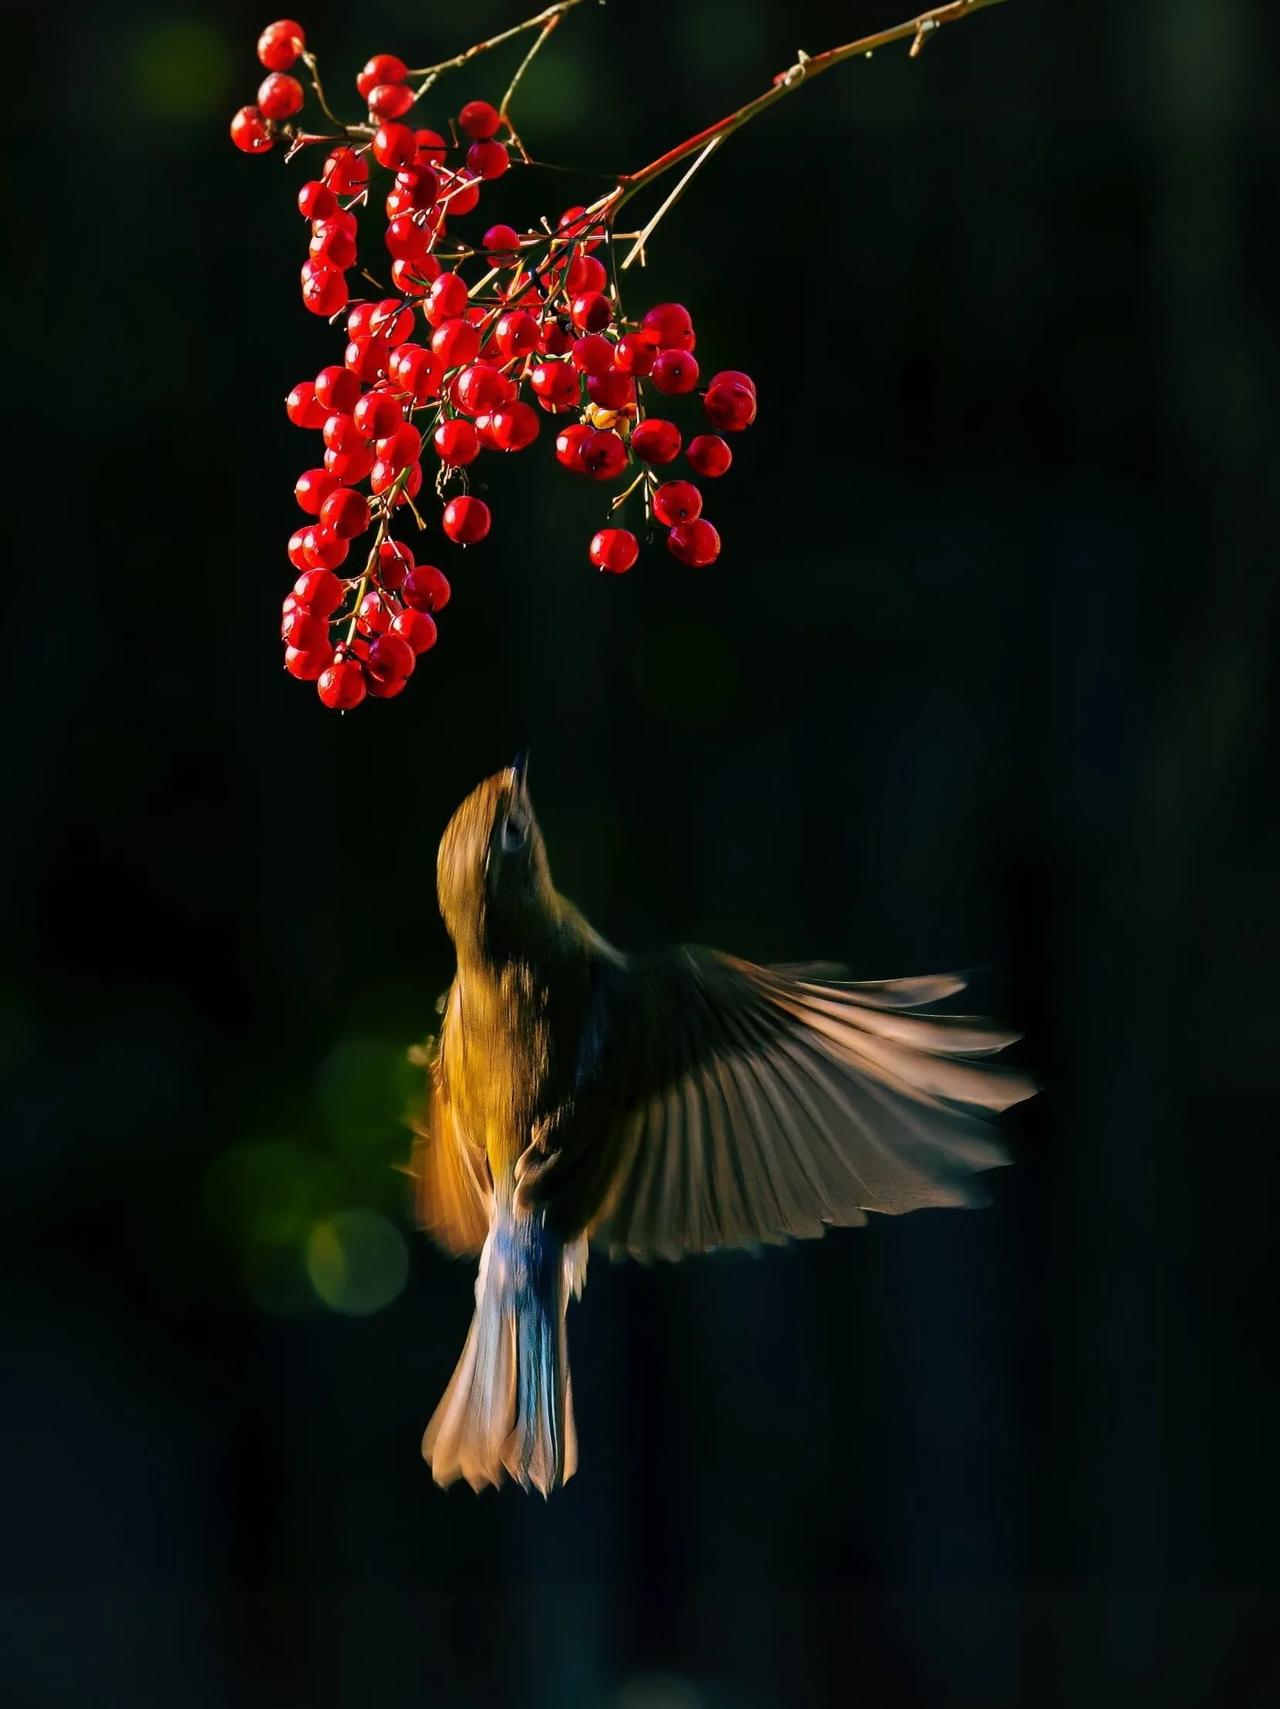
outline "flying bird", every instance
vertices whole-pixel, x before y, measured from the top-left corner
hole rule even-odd
[[[585,1284],[588,1244],[648,1261],[821,1235],[828,1226],[863,1225],[868,1211],[889,1214],[983,1202],[971,1176],[1008,1161],[985,1118],[1035,1091],[1026,1074],[984,1061],[1017,1037],[985,1020],[926,1011],[965,986],[953,974],[850,984],[830,965],[767,967],[687,945],[640,957],[616,951],[554,887],[522,760],[480,784],[457,809],[439,845],[439,906],[456,951],[456,975],[446,996],[412,1160],[418,1220],[453,1255],[479,1254],[475,1312],[462,1357],[423,1437],[423,1453],[438,1484],[500,1485],[505,1475],[546,1495],[573,1475],[577,1457],[566,1338],[567,1303]]]

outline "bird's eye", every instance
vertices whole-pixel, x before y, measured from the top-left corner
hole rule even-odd
[[[501,845],[504,852],[509,853],[517,852],[525,845],[528,835],[528,821],[525,815],[513,812],[506,816],[503,823],[501,835]]]

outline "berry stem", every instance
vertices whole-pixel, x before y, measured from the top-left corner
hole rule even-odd
[[[698,170],[722,143],[727,132],[721,132],[712,137],[674,187],[635,239],[633,246],[621,263],[621,270],[626,271],[639,256],[643,260],[644,245],[663,217],[677,201]]]
[[[408,76],[425,79],[415,93],[414,101],[420,100],[444,71],[462,68],[474,58],[531,29],[542,28],[544,36],[549,33],[548,25],[554,26],[564,14],[580,4],[582,0],[557,0],[554,4],[535,16],[470,47],[460,54],[430,67],[411,70]],[[516,80],[524,73],[522,65]],[[541,39],[535,46],[535,51],[541,44]]]
[[[510,106],[519,85],[539,51],[559,24],[567,8],[561,7],[552,12],[515,72],[499,106],[499,113],[507,127],[511,142],[518,150],[523,162],[529,164],[529,156],[510,116]]]
[[[901,24],[811,57],[801,52],[795,64],[775,77],[770,88],[753,100],[662,155],[635,173],[623,175],[617,191],[597,204],[610,220],[633,195],[688,157],[718,143],[804,83],[846,61],[859,56],[870,56],[875,50],[908,38],[912,39],[911,57],[917,57],[925,40],[945,24],[954,23],[1002,0],[948,0]]]

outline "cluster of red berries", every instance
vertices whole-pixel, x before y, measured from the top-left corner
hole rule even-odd
[[[690,474],[709,480],[725,473],[733,459],[727,438],[756,418],[756,386],[738,370],[701,377],[689,311],[671,302],[626,319],[609,267],[611,199],[565,211],[556,225],[519,234],[510,224],[492,224],[477,242],[448,235],[448,225],[477,208],[483,185],[502,176],[523,151],[502,114],[486,101],[468,101],[449,125],[450,137],[400,122],[417,100],[402,59],[379,53],[355,79],[369,116],[327,152],[320,174],[301,185],[297,204],[311,231],[301,282],[303,303],[314,315],[345,320],[344,360],[294,387],[285,404],[291,422],[322,433],[323,461],[301,475],[294,492],[309,522],[291,537],[287,554],[300,575],[285,605],[286,668],[316,683],[324,704],[340,708],[400,692],[418,654],[436,639],[432,616],[449,598],[447,578],[390,538],[390,522],[401,506],[425,526],[415,502],[423,485],[423,449],[434,452],[443,534],[458,546],[474,545],[490,533],[490,507],[469,490],[473,467],[484,452],[521,452],[539,437],[542,415],[572,418],[556,426],[555,458],[566,470],[601,483],[629,482],[611,501],[611,513],[632,499],[681,564],[704,567],[717,560],[721,542],[692,479],[665,477],[683,450]],[[313,137],[291,123],[306,101],[303,85],[289,72],[300,60],[315,78],[301,25],[284,19],[264,30],[257,51],[267,71],[255,104],[232,119],[231,140],[246,153],[333,143],[332,134]],[[394,296],[353,299],[348,279],[358,259],[358,212],[376,192],[385,202],[383,239]],[[606,525],[589,542],[589,561],[605,572],[624,573],[636,563],[641,545],[633,528]],[[700,392],[706,430],[686,436],[668,414],[673,401]],[[363,569],[345,579],[339,573],[355,541],[374,531]]]

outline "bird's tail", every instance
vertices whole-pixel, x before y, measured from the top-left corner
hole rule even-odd
[[[577,1459],[565,1324],[569,1292],[580,1293],[585,1266],[585,1242],[567,1247],[536,1218],[498,1209],[485,1242],[476,1285],[476,1309],[462,1356],[423,1437],[423,1454],[441,1486],[463,1477],[474,1489],[500,1484],[507,1472],[525,1488],[534,1487],[545,1496],[573,1475]]]

